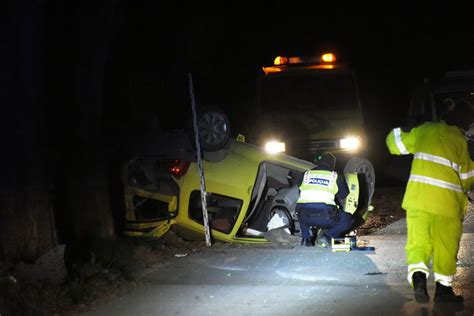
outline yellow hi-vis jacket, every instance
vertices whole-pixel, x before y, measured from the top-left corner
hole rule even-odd
[[[336,172],[329,171],[323,170],[307,170],[304,175],[303,180],[299,188],[300,190],[300,196],[296,203],[324,203],[328,205],[336,205],[335,200],[335,196],[338,192],[337,179],[338,176]]]
[[[461,130],[457,127],[448,125],[443,122],[436,123],[432,122],[427,122],[407,132],[402,131],[401,128],[395,128],[386,136],[386,144],[391,154],[399,155],[414,154],[410,175],[401,207],[407,210],[420,210],[440,215],[462,219],[467,211],[468,201],[466,192],[473,188],[474,178],[473,162],[469,155],[467,141]]]

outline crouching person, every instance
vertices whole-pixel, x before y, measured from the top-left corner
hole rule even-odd
[[[305,172],[301,185],[299,186],[300,194],[296,207],[296,211],[299,222],[302,238],[301,244],[307,246],[313,246],[315,241],[310,230],[313,227],[327,230],[316,241],[318,246],[322,247],[326,247],[330,246],[331,238],[338,238],[350,230],[355,221],[354,217],[350,214],[345,212],[341,209],[342,201],[348,195],[349,190],[344,177],[338,174],[335,170],[336,159],[334,155],[330,153],[325,153],[315,159],[316,167]]]

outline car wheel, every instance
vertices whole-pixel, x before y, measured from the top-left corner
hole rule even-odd
[[[197,125],[199,133],[199,138],[201,146],[203,151],[216,151],[222,149],[228,142],[230,138],[230,125],[229,120],[226,114],[221,110],[217,108],[207,108],[198,116],[198,120]]]
[[[371,162],[365,158],[361,157],[352,157],[346,164],[344,168],[344,173],[356,173],[362,175],[367,185],[368,191],[368,200],[370,204],[374,191],[375,185],[375,171],[373,166]]]

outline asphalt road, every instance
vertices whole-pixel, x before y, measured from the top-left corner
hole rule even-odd
[[[296,315],[474,315],[474,211],[472,205],[465,220],[454,290],[465,297],[464,306],[444,305],[433,305],[434,283],[432,273],[427,284],[431,299],[429,303],[421,304],[414,301],[412,290],[406,280],[406,270],[404,249],[406,228],[404,219],[395,223],[372,235],[363,237],[377,250],[373,252],[336,252],[314,247],[300,247],[296,239],[285,244],[262,246],[232,246],[216,244],[202,251],[185,255],[148,270],[142,277],[147,284],[120,298],[97,307],[83,315]]]

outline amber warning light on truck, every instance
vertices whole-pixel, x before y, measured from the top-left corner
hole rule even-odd
[[[302,66],[314,69],[332,69],[336,67],[335,63],[337,60],[335,54],[328,52],[330,53],[325,53],[319,56],[303,57],[293,57],[277,56],[274,60],[274,66],[267,67],[263,67],[263,71],[267,74],[270,73],[281,72],[284,67],[291,65],[302,65]]]
[[[276,66],[280,65],[293,64],[317,63],[331,63],[336,62],[336,56],[332,53],[325,53],[320,56],[310,57],[287,57],[279,56],[274,59],[274,65]]]

